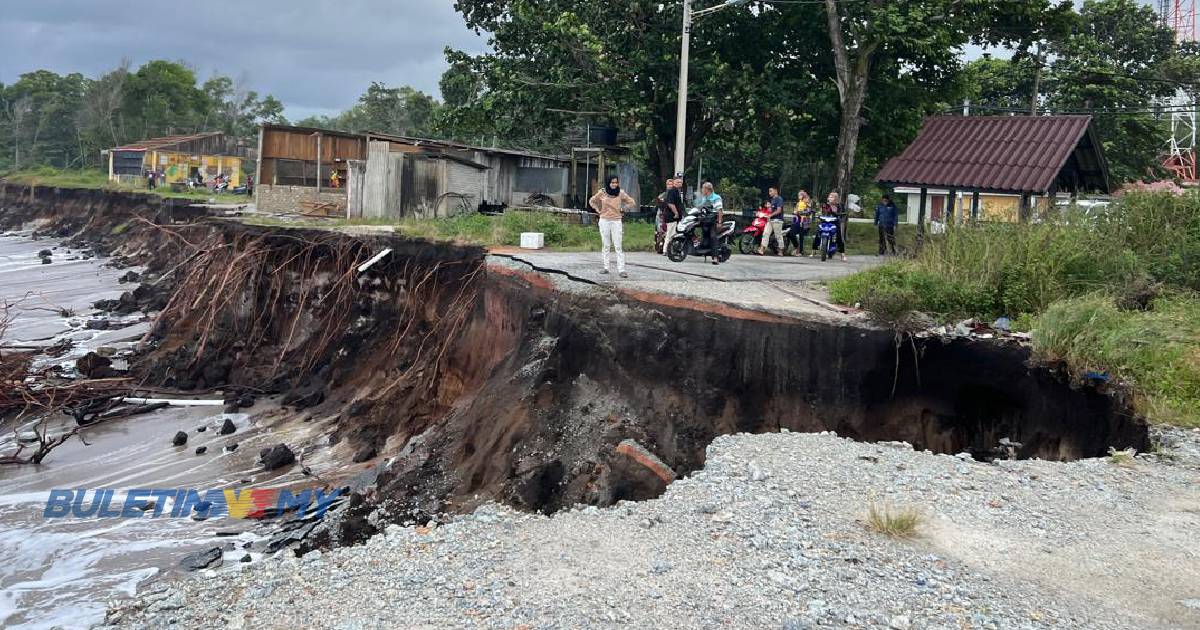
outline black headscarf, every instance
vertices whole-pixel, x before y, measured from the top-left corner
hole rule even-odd
[[[608,195],[612,197],[616,197],[620,195],[621,191],[620,186],[613,186],[612,184],[614,180],[620,180],[615,176],[609,178],[606,185],[605,190]]]

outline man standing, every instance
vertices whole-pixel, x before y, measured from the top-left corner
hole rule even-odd
[[[702,193],[700,197],[700,205],[712,208],[716,213],[715,221],[706,225],[705,230],[706,244],[711,248],[715,246],[719,227],[723,222],[723,199],[715,191],[712,182],[705,182],[702,187]],[[712,255],[711,261],[714,266],[719,264],[718,257]]]
[[[892,255],[896,255],[896,229],[898,222],[898,209],[889,195],[884,195],[875,210],[874,222],[878,229],[879,239],[879,256],[886,256],[889,248]]]
[[[769,201],[771,208],[771,214],[761,240],[759,251],[759,255],[764,255],[772,237],[776,238],[779,249],[776,255],[782,255],[785,248],[785,241],[783,223],[783,211],[784,201],[776,187],[770,187],[769,192]]]
[[[668,190],[665,198],[666,212],[666,231],[662,253],[666,254],[671,240],[675,237],[678,224],[683,215],[684,205],[682,193],[683,179],[681,174],[677,174],[671,182],[671,186]]]
[[[659,194],[656,198],[656,206],[657,210],[655,218],[655,251],[661,253],[665,253],[667,240],[666,242],[665,236],[668,217],[671,213],[667,205],[666,199],[670,191],[674,185],[674,179],[670,178],[666,180],[664,191]]]

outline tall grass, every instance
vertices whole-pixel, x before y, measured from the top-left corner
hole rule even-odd
[[[833,300],[851,304],[863,301],[874,286],[910,289],[917,295],[919,309],[945,318],[1037,315],[1058,299],[1084,295],[1102,289],[1116,289],[1138,280],[1147,279],[1183,289],[1200,290],[1200,193],[1177,197],[1167,194],[1131,193],[1100,218],[1086,221],[1064,219],[1031,225],[989,224],[951,228],[947,233],[934,236],[914,259],[881,267],[834,282],[831,286]]]
[[[1180,294],[1156,299],[1148,310],[1121,310],[1111,296],[1103,293],[1056,302],[1035,320],[1033,338],[1035,350],[1043,359],[1065,361],[1079,372],[1092,371],[1109,373],[1111,377],[1131,384],[1136,395],[1135,406],[1146,415],[1158,421],[1187,426],[1200,426],[1200,298],[1193,294]]]

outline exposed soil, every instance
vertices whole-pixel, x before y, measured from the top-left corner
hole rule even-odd
[[[191,208],[144,197],[89,191],[38,190],[30,201],[27,189],[8,186],[0,197],[0,225],[11,227],[37,218],[48,234],[73,234],[130,261],[149,265],[141,296],[163,310],[147,353],[132,368],[157,384],[187,389],[220,387],[281,394],[285,403],[332,420],[329,443],[350,473],[367,472],[379,481],[374,496],[391,520],[471,507],[494,499],[532,510],[552,511],[577,503],[604,505],[659,495],[670,478],[702,468],[708,443],[723,433],[832,430],[863,441],[902,440],[936,452],[991,456],[1003,437],[1020,444],[1017,457],[1061,460],[1102,455],[1111,447],[1147,449],[1147,429],[1117,394],[1074,385],[1050,367],[1029,366],[1029,352],[1020,346],[972,341],[916,340],[916,348],[896,343],[891,330],[794,319],[730,307],[678,304],[593,288],[565,293],[537,272],[489,266],[479,249],[430,244],[393,236],[362,237],[322,231],[271,229],[207,219]],[[387,248],[393,251],[361,273],[356,268]],[[639,446],[638,457],[617,447],[626,440]]]

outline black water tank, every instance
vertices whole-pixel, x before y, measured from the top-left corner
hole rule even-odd
[[[591,126],[589,134],[589,143],[594,146],[615,146],[617,143],[617,137],[618,131],[616,127],[598,126]]]

